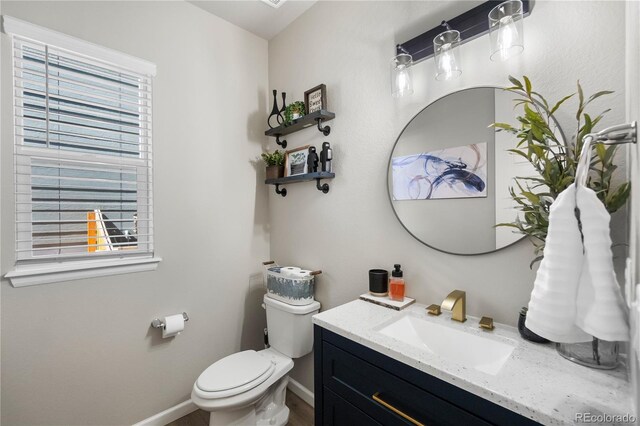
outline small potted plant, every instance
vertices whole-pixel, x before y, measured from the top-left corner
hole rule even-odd
[[[277,150],[272,153],[267,152],[260,155],[266,164],[266,179],[274,179],[279,178],[284,176],[284,165],[285,155],[281,151]]]
[[[305,106],[304,102],[300,101],[296,101],[288,105],[285,110],[285,124],[291,124],[295,120],[305,115]]]

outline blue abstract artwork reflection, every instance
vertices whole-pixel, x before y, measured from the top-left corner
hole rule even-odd
[[[487,175],[487,143],[480,143],[463,146],[448,148],[436,151],[392,158],[392,184],[394,200],[415,200],[487,197],[486,183]]]

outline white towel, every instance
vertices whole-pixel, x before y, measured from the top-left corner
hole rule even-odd
[[[564,343],[574,343],[592,340],[592,336],[609,341],[621,341],[628,340],[629,331],[622,307],[622,299],[613,268],[609,224],[610,216],[594,192],[587,188],[573,184],[560,194],[550,208],[549,226],[544,253],[544,257],[537,273],[527,315],[526,326],[535,333],[552,341]],[[576,206],[580,208],[581,234],[575,212]]]
[[[582,342],[592,340],[590,336],[575,325],[577,309],[576,302],[578,286],[583,260],[583,248],[577,220],[575,214],[575,186],[571,185],[559,195],[550,208],[549,224],[543,259],[538,270],[527,312],[526,327],[535,333],[552,341],[557,342],[571,343]]]
[[[586,187],[578,186],[577,191],[577,206],[580,212],[580,219],[584,241],[584,262],[578,290],[576,324],[584,331],[600,339],[610,341],[629,341],[629,330],[621,291],[615,275],[611,248],[612,242],[610,236],[610,216],[602,202],[598,198],[594,191]]]

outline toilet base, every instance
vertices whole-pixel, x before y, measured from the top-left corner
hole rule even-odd
[[[253,404],[231,411],[222,410],[220,411],[211,411],[209,425],[212,426],[246,426],[250,425],[263,426],[284,426],[288,422],[289,414],[289,408],[285,405],[286,390],[289,379],[287,375],[277,382],[273,384],[269,391]]]

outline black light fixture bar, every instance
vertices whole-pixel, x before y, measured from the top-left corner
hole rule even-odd
[[[490,0],[475,7],[454,18],[445,21],[440,25],[412,39],[397,45],[397,50],[396,54],[407,53],[411,55],[414,63],[428,58],[434,55],[433,39],[439,34],[446,30],[444,23],[448,24],[451,28],[460,32],[461,44],[465,43],[489,32],[488,14],[494,7],[504,2],[499,0]],[[524,17],[528,16],[530,12],[530,0],[522,0]]]

